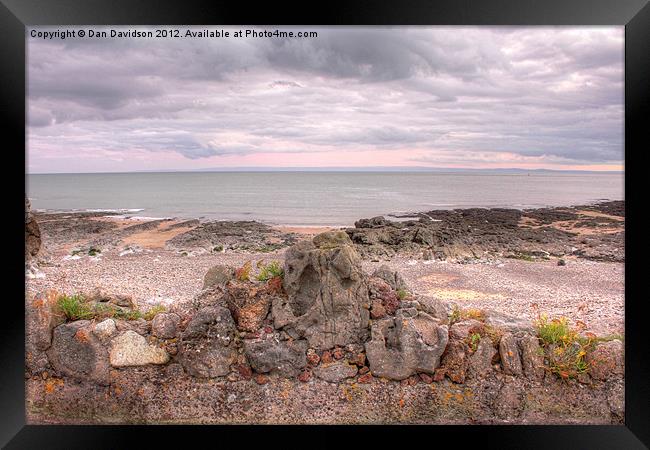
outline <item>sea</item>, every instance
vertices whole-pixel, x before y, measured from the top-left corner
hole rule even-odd
[[[29,174],[26,178],[26,187],[33,209],[44,211],[105,211],[135,218],[198,218],[204,220],[255,220],[270,224],[298,226],[349,226],[359,219],[382,215],[390,219],[433,210],[480,207],[485,208],[514,208],[519,209],[587,204],[600,201],[624,199],[624,173],[572,172],[428,172],[340,172],[289,171],[257,172],[161,172],[70,174]]]

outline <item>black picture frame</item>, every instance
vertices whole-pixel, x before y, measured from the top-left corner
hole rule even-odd
[[[648,134],[650,71],[650,7],[645,0],[548,0],[541,2],[533,0],[445,1],[406,0],[391,2],[333,0],[316,5],[267,2],[254,5],[218,1],[186,0],[182,2],[146,0],[60,0],[56,1],[0,0],[0,40],[2,61],[0,65],[1,117],[4,126],[5,160],[12,164],[4,173],[17,173],[25,168],[25,88],[25,27],[40,25],[129,25],[180,24],[381,25],[625,25],[625,177],[626,223],[625,305],[626,365],[625,426],[501,426],[337,427],[316,428],[330,436],[332,445],[370,445],[368,437],[381,441],[394,436],[408,445],[457,445],[470,443],[485,448],[515,449],[528,448],[578,449],[643,448],[650,446],[650,346],[645,334],[644,290],[640,273],[647,241],[640,229],[644,222],[634,205],[643,199],[642,191],[633,187],[633,180],[638,180],[647,164],[647,150],[642,147]],[[0,442],[5,448],[131,448],[141,436],[152,446],[156,440],[170,443],[180,438],[187,444],[208,433],[212,445],[226,444],[224,436],[244,435],[247,442],[252,439],[269,440],[278,427],[238,427],[225,433],[222,426],[193,427],[115,426],[25,426],[24,350],[24,304],[19,299],[24,272],[19,264],[20,240],[11,233],[7,248],[6,281],[13,289],[2,299],[5,309],[0,346],[0,395],[2,408]],[[18,233],[18,207],[25,209],[15,181],[8,181],[10,229]],[[280,430],[307,446],[318,441],[310,426]],[[441,438],[450,439],[449,443],[442,444]]]

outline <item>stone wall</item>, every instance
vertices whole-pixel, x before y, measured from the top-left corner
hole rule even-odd
[[[530,323],[489,310],[476,317],[462,316],[434,298],[412,296],[400,276],[384,266],[368,277],[361,269],[361,260],[348,236],[342,232],[328,232],[294,246],[287,252],[283,275],[252,282],[245,270],[218,266],[206,273],[203,290],[194,300],[192,311],[159,312],[152,319],[124,320],[111,318],[69,321],[57,309],[56,294],[44,294],[28,301],[27,362],[28,417],[31,423],[508,423],[621,423],[623,415],[623,374],[622,343],[614,340],[594,347],[587,356],[590,371],[573,375],[551,370],[555,350],[542,347]],[[128,297],[96,292],[86,298],[88,302],[113,305],[123,313],[134,306]]]

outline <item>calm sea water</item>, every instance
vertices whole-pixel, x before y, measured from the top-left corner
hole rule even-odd
[[[441,209],[476,207],[506,207],[521,208],[583,204],[606,199],[613,200],[623,199],[624,174],[572,173],[534,173],[498,174],[494,173],[382,172],[233,172],[185,173],[52,174],[27,176],[27,190],[33,208],[48,210],[129,210],[127,214],[148,217],[169,217],[235,220],[259,220],[268,223],[294,225],[350,225],[360,218]]]

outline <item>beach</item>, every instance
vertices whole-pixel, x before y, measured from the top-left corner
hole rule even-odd
[[[321,232],[338,228],[325,227],[268,226],[257,222],[217,222],[219,230],[211,230],[220,243],[213,242],[205,236],[211,229],[198,220],[129,218],[114,213],[87,212],[83,213],[36,213],[44,243],[37,272],[28,275],[27,288],[30,295],[50,289],[69,294],[88,291],[100,287],[131,296],[141,306],[161,305],[183,309],[202,289],[203,277],[209,268],[219,264],[240,267],[247,261],[283,261],[286,248],[293,243],[308,239]],[[457,303],[462,308],[489,308],[533,320],[540,314],[556,317],[564,316],[581,321],[596,334],[624,334],[624,261],[603,261],[588,257],[595,247],[604,255],[623,254],[621,239],[603,249],[601,243],[593,244],[585,259],[578,250],[563,256],[547,256],[542,249],[537,257],[527,257],[510,249],[504,255],[479,258],[473,256],[459,261],[445,257],[424,259],[422,250],[407,247],[389,256],[367,251],[377,245],[359,245],[358,249],[364,256],[363,265],[368,274],[384,263],[401,274],[413,292]],[[572,222],[558,212],[530,213],[543,222],[552,215],[556,220],[549,223],[552,227],[579,231],[578,238],[600,236],[607,238],[622,232],[624,220],[619,209],[608,213],[580,209],[582,221]],[[531,223],[532,218],[519,219],[520,228],[546,235],[547,229]],[[88,248],[98,248],[97,256],[88,256]],[[606,222],[591,221],[595,217]],[[450,253],[458,257],[458,249]],[[558,266],[560,258],[566,265]],[[360,227],[356,232],[368,230]]]

